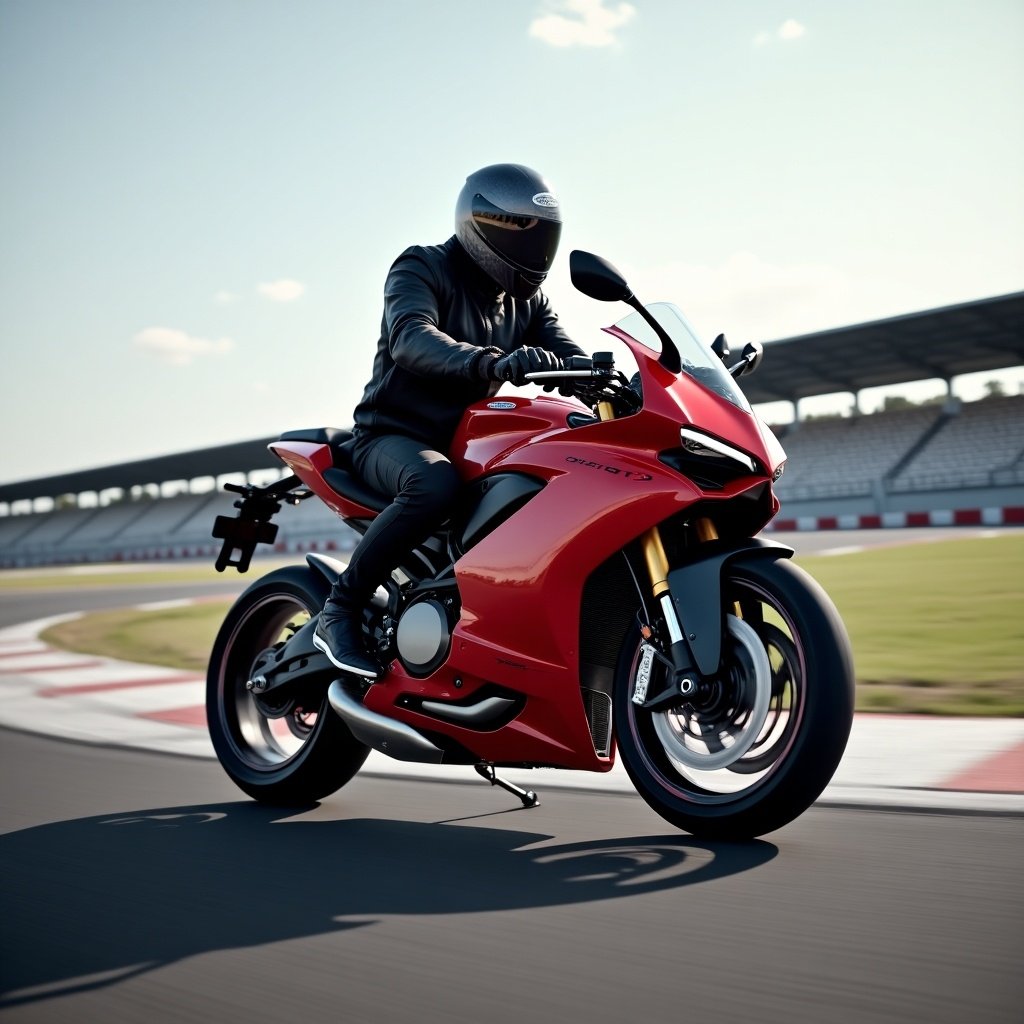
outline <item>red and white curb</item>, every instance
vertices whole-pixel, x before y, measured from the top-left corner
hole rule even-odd
[[[880,514],[856,514],[832,516],[815,516],[781,517],[773,520],[768,529],[774,531],[817,531],[925,527],[978,526],[1009,526],[1024,525],[1024,506],[1011,506],[913,512],[891,512]]]
[[[181,724],[161,717],[177,709],[202,707],[205,696],[204,680],[200,676],[149,665],[129,663],[52,649],[37,638],[48,626],[78,617],[74,613],[0,629],[0,724],[27,731],[82,742],[121,745],[202,757],[214,757],[205,728],[205,717],[195,723],[203,728],[183,728]]]
[[[0,630],[0,725],[79,742],[120,746],[209,759],[215,756],[205,728],[205,681],[202,676],[159,667],[71,653],[48,647],[38,636],[49,625],[77,617],[73,614],[30,622]],[[1002,813],[1024,813],[1024,719],[958,719],[917,716],[857,715],[847,750],[836,775],[818,802],[823,804],[933,809],[965,809]],[[502,773],[518,783],[541,789],[569,788],[606,792],[633,792],[633,787],[620,764],[607,774],[550,770],[510,770]],[[475,778],[466,767],[409,764],[372,753],[363,770],[366,774],[464,782]]]

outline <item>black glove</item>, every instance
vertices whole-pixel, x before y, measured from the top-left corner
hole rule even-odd
[[[533,347],[534,348],[520,348],[496,360],[490,368],[490,375],[494,380],[511,382],[515,387],[526,383],[526,375],[530,373],[562,370],[562,362],[552,353],[545,349]]]

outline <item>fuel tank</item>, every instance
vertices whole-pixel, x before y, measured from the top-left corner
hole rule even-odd
[[[501,396],[476,403],[467,409],[451,444],[450,456],[465,480],[471,481],[489,469],[502,454],[523,444],[571,428],[570,417],[588,421],[592,418],[585,406],[573,400],[544,396],[533,397]]]

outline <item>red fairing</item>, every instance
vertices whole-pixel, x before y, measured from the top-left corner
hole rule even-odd
[[[395,671],[366,694],[365,705],[425,729],[437,729],[437,721],[393,705],[401,694],[412,693],[439,699],[457,699],[488,680],[522,693],[528,698],[524,712],[505,729],[486,735],[444,726],[444,730],[486,760],[501,762],[523,760],[589,770],[609,770],[613,761],[595,755],[586,720],[579,685],[580,604],[584,583],[594,568],[646,528],[678,511],[698,496],[669,471],[654,473],[630,451],[576,441],[574,430],[568,439],[562,432],[509,451],[492,468],[522,472],[549,482],[527,505],[474,547],[455,565],[463,612],[454,632],[449,662],[426,680],[404,679]],[[599,468],[588,465],[597,450],[605,460]],[[464,686],[453,687],[457,676]]]
[[[690,424],[697,426],[703,431],[726,441],[753,456],[772,474],[785,459],[785,453],[773,434],[768,441],[763,434],[770,433],[752,412],[740,408],[706,388],[687,375],[675,375],[664,369],[649,350],[615,327],[608,327],[606,332],[620,339],[634,353],[644,385],[644,410],[640,415],[652,414],[662,417],[673,425],[675,439],[666,448],[678,445],[678,427]],[[637,419],[630,417],[622,423]]]
[[[680,448],[680,427],[691,423],[747,453],[771,474],[784,455],[766,439],[755,417],[686,376],[665,371],[649,351],[615,329],[609,329],[635,352],[643,384],[644,408],[631,416],[570,426],[570,414],[586,417],[590,412],[578,401],[552,397],[499,396],[468,408],[451,446],[450,457],[466,482],[497,472],[516,472],[544,482],[543,488],[522,508],[470,549],[454,566],[462,603],[447,662],[425,679],[413,678],[395,660],[382,680],[367,690],[364,706],[423,730],[450,736],[482,760],[498,763],[530,763],[596,771],[609,771],[615,759],[595,754],[580,691],[580,619],[583,588],[592,571],[649,529],[698,501],[725,501],[768,480],[763,470],[714,492],[704,492],[659,459],[659,453]],[[525,696],[525,708],[509,725],[484,733],[421,714],[406,705],[411,696],[443,701],[468,699],[484,684],[496,684]],[[278,442],[271,446],[303,482],[343,518],[370,518],[374,513],[334,493],[321,476],[332,463],[329,446],[302,442]]]
[[[658,459],[659,452],[679,447],[679,426],[695,422],[774,469],[774,453],[769,452],[755,417],[708,391],[688,377],[675,377],[623,335],[636,354],[644,382],[645,406],[641,412],[624,418],[569,428],[568,415],[588,411],[576,401],[545,397],[491,399],[469,408],[453,442],[450,456],[466,480],[501,471],[517,471],[546,482],[546,486],[521,510],[483,539],[455,564],[463,606],[447,664],[423,681],[409,678],[398,667],[365,695],[366,706],[424,729],[438,730],[440,723],[401,706],[403,694],[451,700],[467,697],[485,681],[505,686],[527,696],[526,708],[513,723],[490,735],[446,725],[440,728],[484,759],[497,762],[526,761],[594,771],[609,770],[613,759],[594,754],[579,687],[580,604],[586,579],[604,560],[652,527],[698,500],[726,500],[766,480],[758,474],[712,495],[703,493]]]

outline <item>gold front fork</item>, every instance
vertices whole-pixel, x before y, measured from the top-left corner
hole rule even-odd
[[[658,527],[654,526],[644,533],[640,541],[652,586],[652,591],[655,599],[670,589],[667,580],[669,565]],[[700,518],[693,523],[699,543],[706,543],[719,537],[713,522],[707,518]]]
[[[719,535],[713,522],[707,518],[700,518],[693,523],[699,543],[706,543],[718,539]]]
[[[653,597],[657,598],[670,589],[667,579],[669,571],[668,561],[658,527],[654,526],[644,533],[640,541],[652,586]]]
[[[658,527],[654,526],[644,533],[640,541],[651,583],[653,596],[657,598],[670,590],[667,578],[669,571],[669,565]],[[704,543],[718,538],[717,531],[712,521],[707,518],[700,518],[693,524],[699,541]],[[600,421],[607,421],[616,418],[611,402],[598,402],[597,410]]]

